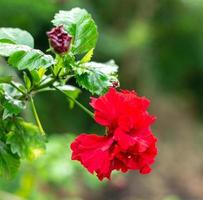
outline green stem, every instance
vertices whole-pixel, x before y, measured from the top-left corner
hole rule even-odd
[[[51,86],[54,88],[58,91],[63,94],[68,98],[74,102],[76,104],[84,111],[88,114],[94,119],[94,114],[88,109],[75,99],[74,99],[66,94],[65,92],[61,90],[54,86]]]
[[[24,95],[26,95],[26,94],[23,90],[18,87],[12,82],[10,82],[10,86],[11,85],[20,92]]]
[[[36,109],[32,96],[30,98],[31,102],[32,110],[37,124],[40,131],[42,135],[45,135],[45,133],[43,129],[38,115]]]
[[[38,90],[43,89],[52,85],[56,80],[56,78],[55,78],[51,80],[46,83],[39,86],[40,87],[35,88],[35,90]]]

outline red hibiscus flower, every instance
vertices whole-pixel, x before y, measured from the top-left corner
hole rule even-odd
[[[149,173],[151,170],[150,165],[154,163],[154,159],[157,153],[156,142],[157,140],[154,136],[149,126],[155,121],[155,117],[150,115],[147,111],[150,101],[144,97],[140,97],[133,91],[124,91],[118,92],[115,88],[110,88],[106,94],[98,98],[92,98],[90,105],[95,109],[95,121],[101,125],[106,127],[106,136],[100,136],[93,134],[85,134],[79,135],[71,145],[72,152],[72,159],[80,161],[83,166],[91,173],[95,172],[100,180],[106,177],[110,179],[111,172],[114,170],[119,170],[126,173],[129,170],[138,170],[143,174]]]

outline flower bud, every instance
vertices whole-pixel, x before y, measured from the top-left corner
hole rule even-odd
[[[115,82],[112,82],[112,86],[115,88],[119,87],[120,85],[121,84],[117,81],[113,81]]]
[[[56,51],[54,52],[61,54],[67,52],[69,50],[72,38],[64,29],[63,26],[59,26],[54,28],[51,31],[47,32],[48,37],[50,42],[51,48],[52,46],[54,50]]]

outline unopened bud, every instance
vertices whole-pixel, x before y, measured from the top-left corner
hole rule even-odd
[[[52,46],[54,50],[56,51],[54,52],[61,54],[67,52],[69,50],[72,38],[64,29],[63,26],[59,26],[54,28],[51,31],[47,32],[48,37],[50,42],[51,48]]]

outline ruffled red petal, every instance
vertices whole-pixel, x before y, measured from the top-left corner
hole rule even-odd
[[[121,106],[124,102],[124,97],[120,95],[119,94],[114,88],[110,88],[108,92],[105,95],[98,98],[92,98],[90,105],[95,109],[95,121],[100,124],[111,128],[117,126],[118,117],[119,117],[122,108]]]
[[[101,180],[105,177],[110,178],[111,169],[110,168],[110,161],[111,163],[109,150],[112,143],[113,143],[113,139],[108,137],[103,136],[99,136],[92,134],[91,135],[85,134],[80,134],[71,145],[72,153],[72,160],[76,160],[80,161],[83,166],[91,173],[92,173],[96,172],[99,179]]]

